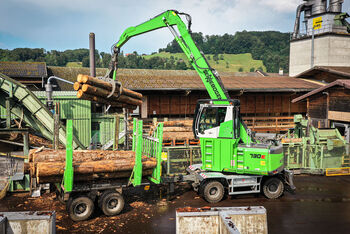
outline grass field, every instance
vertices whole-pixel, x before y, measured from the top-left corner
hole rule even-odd
[[[209,54],[205,55],[210,65],[218,71],[225,72],[239,72],[237,71],[249,72],[250,70],[263,69],[263,71],[266,71],[266,67],[263,64],[262,60],[254,60],[249,52],[244,54],[219,54],[218,56],[219,60],[214,62],[213,58],[213,54]],[[170,59],[172,55],[176,61],[180,59],[184,60],[189,66],[189,63],[184,53],[174,53],[163,52],[150,55],[145,55],[144,58],[149,59],[157,56]]]
[[[82,62],[68,62],[66,65],[66,67],[82,67]]]

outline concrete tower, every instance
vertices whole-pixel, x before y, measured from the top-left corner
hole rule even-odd
[[[295,26],[290,44],[290,53],[289,76],[295,76],[315,66],[350,66],[350,25],[345,19],[350,16],[346,13],[342,13],[342,6],[343,0],[329,0],[328,7],[327,6],[327,0],[304,0],[304,3],[298,6],[296,14]],[[304,13],[303,27],[300,27],[301,23],[300,24],[301,13]]]

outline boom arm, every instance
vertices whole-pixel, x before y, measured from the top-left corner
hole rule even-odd
[[[118,61],[117,60],[120,49],[128,40],[135,36],[162,28],[168,27],[191,64],[199,75],[209,94],[210,98],[215,100],[214,104],[230,105],[229,99],[230,99],[228,92],[224,87],[220,77],[215,69],[211,68],[209,64],[204,56],[203,52],[199,50],[191,36],[191,19],[190,15],[173,10],[168,10],[143,23],[136,26],[127,28],[120,37],[119,41],[114,45],[112,59],[109,70],[106,75],[106,77],[116,79],[116,74]],[[245,143],[250,142],[253,140],[248,130],[243,121],[240,121],[240,139]],[[183,22],[179,15],[185,15],[188,22],[188,26]],[[180,36],[179,36],[173,26],[177,26]]]
[[[117,57],[121,47],[131,38],[135,36],[161,28],[168,27],[190,62],[199,75],[207,90],[211,99],[230,99],[227,90],[225,89],[219,76],[215,69],[211,68],[203,54],[198,48],[192,38],[190,29],[191,23],[191,17],[187,14],[178,12],[174,10],[168,10],[149,20],[141,24],[134,27],[130,27],[125,30],[116,44],[113,49],[113,54],[111,66],[107,76],[116,80],[117,61]],[[182,20],[179,15],[185,15],[188,21],[188,28]],[[229,104],[228,101],[220,101],[216,104]],[[179,36],[173,27],[176,25],[181,36]]]

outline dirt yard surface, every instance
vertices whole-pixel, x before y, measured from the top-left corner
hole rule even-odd
[[[262,196],[248,195],[229,197],[215,205],[207,203],[187,186],[176,189],[180,191],[168,202],[157,194],[133,189],[125,194],[126,200],[126,206],[120,215],[113,217],[107,217],[98,209],[90,220],[81,222],[74,222],[69,219],[64,206],[55,198],[55,193],[44,194],[39,198],[32,198],[25,194],[10,194],[0,202],[0,211],[33,211],[56,210],[56,233],[175,233],[176,218],[175,209],[189,206],[194,207],[203,207],[256,206],[263,206],[267,209],[268,225],[269,233],[350,233],[350,176],[334,177],[308,176],[295,176],[295,183],[297,190],[295,195],[287,193],[281,198],[276,200],[268,200]]]

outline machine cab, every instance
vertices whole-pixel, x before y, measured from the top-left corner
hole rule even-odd
[[[199,100],[197,104],[196,109],[193,127],[194,134],[196,138],[239,138],[239,132],[240,122],[239,118],[240,114],[239,109],[239,100],[214,100],[210,99],[208,100]]]

